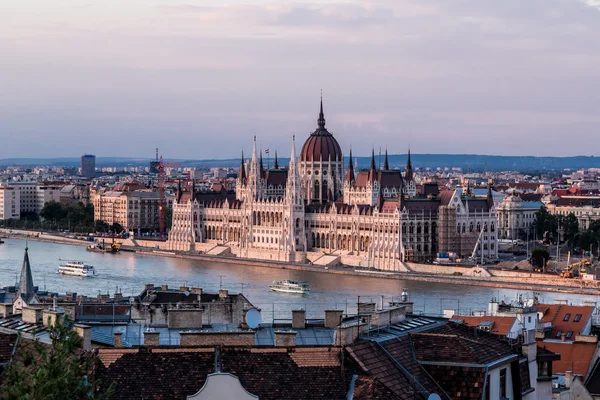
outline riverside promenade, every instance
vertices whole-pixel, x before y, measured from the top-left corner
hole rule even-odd
[[[161,241],[135,240],[137,246],[133,245],[130,239],[115,239],[122,244],[123,251],[130,251],[143,255],[205,261],[212,261],[257,267],[282,269],[344,275],[361,276],[384,279],[409,280],[425,282],[445,283],[455,285],[467,285],[494,288],[502,288],[529,291],[545,291],[596,296],[600,296],[600,281],[583,281],[579,279],[565,279],[556,275],[489,267],[485,268],[477,266],[448,266],[408,263],[403,263],[406,272],[391,272],[344,265],[326,267],[309,264],[296,264],[265,260],[261,260],[185,252],[165,251],[157,248]],[[75,238],[35,231],[0,229],[0,236],[17,239],[81,246],[86,246],[91,243],[82,237]],[[104,240],[111,241],[110,237]]]

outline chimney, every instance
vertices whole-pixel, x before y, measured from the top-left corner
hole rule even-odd
[[[341,310],[325,310],[325,315],[324,326],[327,328],[334,328],[340,325],[342,319],[343,311]]]
[[[191,293],[197,294],[201,295],[202,293],[202,288],[192,287],[191,289]]]
[[[25,306],[22,310],[22,321],[27,323],[36,324],[40,322],[44,322],[42,320],[42,308],[33,307],[29,306]]]
[[[145,284],[145,290],[149,290],[154,289],[154,284]]]
[[[296,331],[290,330],[277,330],[274,332],[275,340],[275,346],[280,347],[296,347]]]
[[[570,388],[572,384],[573,378],[573,372],[571,371],[565,371],[565,386],[566,388]]]
[[[43,310],[42,315],[42,320],[43,326],[54,326],[54,323],[55,325],[57,319],[64,316],[64,311],[48,310]]]
[[[306,326],[306,314],[305,310],[301,309],[297,310],[292,310],[292,328],[295,329],[304,329]]]
[[[183,292],[189,292],[189,287],[185,286],[180,286],[180,291]]]
[[[566,333],[562,332],[560,338],[561,336],[561,341],[564,342],[566,341]]]
[[[160,342],[159,340],[160,338],[160,332],[149,331],[145,331],[144,334],[144,346],[150,347],[151,346],[159,346]]]
[[[123,347],[122,338],[122,332],[115,332],[113,333],[114,341],[114,347],[117,348],[121,348]]]
[[[75,332],[83,339],[81,345],[82,349],[86,351],[90,351],[92,349],[91,342],[91,327],[87,325],[79,324],[75,324],[73,327],[74,332]]]
[[[228,290],[224,289],[220,289],[219,292],[219,297],[220,299],[224,299],[228,297]]]
[[[163,291],[167,291],[168,290],[168,286],[167,284],[163,284],[161,287],[161,288]]]

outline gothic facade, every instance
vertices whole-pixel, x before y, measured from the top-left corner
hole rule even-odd
[[[254,139],[252,157],[246,165],[243,154],[235,192],[197,192],[193,186],[179,189],[173,207],[173,222],[166,249],[184,251],[197,251],[200,243],[230,248],[235,256],[293,262],[307,262],[324,254],[337,257],[344,263],[392,271],[402,270],[404,261],[429,262],[434,260],[438,252],[454,252],[461,257],[482,256],[490,260],[497,257],[495,229],[497,213],[490,196],[478,198],[461,191],[447,190],[440,192],[436,184],[424,185],[420,194],[417,189],[417,177],[413,170],[409,152],[405,173],[390,169],[387,154],[382,169],[376,166],[373,153],[369,170],[355,171],[351,153],[346,166],[339,143],[326,128],[322,101],[316,129],[305,142],[298,158],[293,139],[289,167],[280,169],[276,158],[273,168],[265,170]]]

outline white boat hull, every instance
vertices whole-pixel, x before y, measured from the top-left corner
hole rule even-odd
[[[270,287],[270,289],[271,291],[287,293],[300,294],[307,294],[311,291],[309,290],[304,290],[291,288],[275,287]]]

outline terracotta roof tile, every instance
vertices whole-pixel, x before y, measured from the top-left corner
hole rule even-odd
[[[554,373],[563,373],[567,371],[573,371],[573,373],[586,376],[590,367],[591,362],[597,347],[597,343],[570,342],[550,341],[538,342],[538,347],[541,347],[552,352],[560,354],[561,357],[559,361],[553,361],[552,365]]]
[[[470,327],[477,327],[483,322],[487,321],[492,322],[491,333],[503,336],[507,336],[512,328],[516,322],[516,317],[488,316],[454,316],[453,319],[462,320],[464,324]]]
[[[594,308],[593,306],[578,306],[554,304],[537,304],[538,312],[544,313],[540,320],[543,322],[551,322],[553,326],[551,334],[551,338],[561,338],[556,336],[558,332],[566,333],[570,331],[573,332],[573,339],[576,334],[581,334],[591,318]]]

